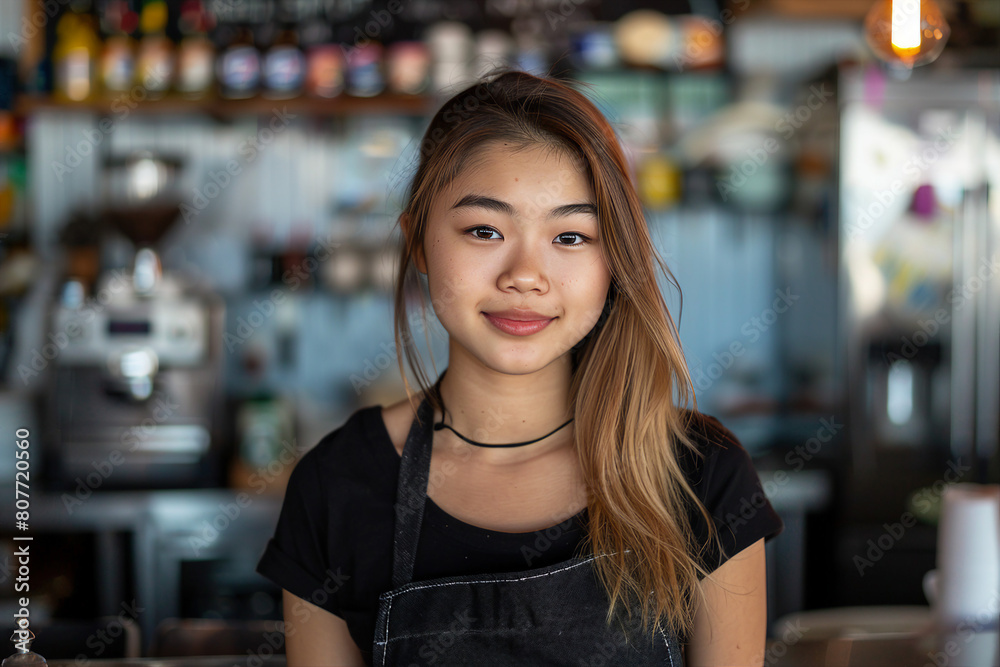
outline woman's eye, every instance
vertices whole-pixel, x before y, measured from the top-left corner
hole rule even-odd
[[[580,239],[580,243],[564,243],[560,242],[561,245],[567,245],[572,246],[579,245],[583,245],[589,242],[591,240],[589,238],[579,233],[571,232],[573,233],[564,233],[559,235],[556,239],[563,239],[576,237]]]
[[[572,246],[577,246],[586,244],[591,241],[588,237],[582,234],[574,232],[561,233],[556,238],[557,245]],[[496,240],[488,235],[495,234],[499,236],[499,232],[492,228],[487,226],[478,226],[466,230],[465,233],[471,235],[476,239],[485,241]],[[579,239],[579,242],[573,242],[574,239]]]
[[[480,235],[481,231],[488,233],[486,234],[495,233],[499,234],[493,229],[489,227],[483,226],[479,226],[470,229],[465,232],[471,234],[476,238],[482,240],[493,240],[491,239]]]

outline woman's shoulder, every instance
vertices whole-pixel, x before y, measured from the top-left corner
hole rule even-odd
[[[769,502],[750,454],[735,435],[717,417],[694,411],[685,411],[687,433],[696,451],[683,446],[678,447],[678,459],[694,494],[722,529],[719,534],[722,544],[722,553],[730,555],[738,553],[761,538],[769,540],[783,531],[783,522]],[[703,557],[709,570],[713,570],[728,558],[719,554],[712,545]],[[702,542],[707,534],[704,520],[692,505],[690,519]]]
[[[733,448],[742,450],[743,446],[733,432],[729,429],[716,417],[692,409],[682,409],[681,414],[681,419],[687,435],[698,450],[705,454],[717,453]]]
[[[719,473],[730,474],[754,472],[751,457],[736,435],[716,417],[698,411],[686,409],[681,412],[686,433],[693,447],[679,446],[676,452],[684,469],[693,481],[716,477]]]
[[[296,465],[297,470],[311,469],[325,479],[331,476],[343,476],[348,477],[358,474],[362,469],[371,467],[380,439],[377,427],[379,423],[381,405],[359,407],[348,416],[344,422],[327,433],[301,456]]]
[[[416,394],[415,400],[403,398],[395,403],[382,407],[376,415],[382,422],[386,434],[396,451],[397,455],[401,457],[405,442],[416,415],[415,405],[419,405],[423,392]]]

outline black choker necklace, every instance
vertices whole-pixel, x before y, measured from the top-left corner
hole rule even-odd
[[[563,424],[549,433],[536,439],[524,442],[504,444],[490,444],[478,442],[470,439],[457,432],[454,428],[444,423],[444,403],[438,385],[435,385],[435,389],[442,408],[442,421],[434,424],[433,429],[437,431],[447,428],[453,431],[459,437],[470,444],[482,447],[516,447],[534,443],[548,437],[573,421],[573,417]]]

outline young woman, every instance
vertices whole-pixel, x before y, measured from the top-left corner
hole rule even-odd
[[[421,143],[420,160],[400,221],[405,238],[395,296],[395,337],[421,387],[396,405],[361,408],[303,457],[292,473],[277,530],[257,569],[283,588],[288,665],[762,665],[767,617],[764,541],[781,531],[781,521],[767,502],[747,452],[721,423],[686,407],[695,398],[677,335],[656,280],[653,261],[670,274],[654,250],[622,150],[610,125],[589,100],[564,82],[508,70],[456,94],[434,117]],[[449,365],[432,386],[415,349],[406,307],[414,286],[426,293],[449,338]]]

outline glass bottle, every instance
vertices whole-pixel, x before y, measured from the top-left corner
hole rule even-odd
[[[126,92],[133,86],[135,62],[135,43],[130,33],[134,31],[138,23],[138,18],[135,12],[130,11],[127,0],[109,0],[102,16],[104,30],[107,34],[103,47],[100,62],[100,81],[106,94],[117,94]]]
[[[344,90],[346,63],[341,45],[333,42],[332,30],[328,22],[318,18],[312,18],[305,23],[302,30],[302,42],[307,54],[307,73],[305,85],[306,92],[309,96],[321,98],[330,98],[338,96]]]
[[[221,96],[230,99],[240,99],[252,97],[258,92],[261,71],[260,56],[254,43],[253,34],[248,26],[241,25],[232,41],[222,52],[217,65]]]
[[[18,628],[11,637],[11,642],[15,644],[16,653],[4,659],[0,667],[36,667],[48,664],[44,657],[30,650],[30,646],[35,637],[34,633],[28,628],[28,620],[21,617],[18,621]]]
[[[211,26],[212,18],[205,10],[202,0],[185,0],[181,8],[179,26],[183,36],[178,47],[176,90],[183,96],[190,99],[199,99],[207,95],[213,86],[214,78],[213,68],[215,59],[215,48],[207,33]]]
[[[174,45],[165,33],[168,15],[167,3],[163,0],[146,0],[140,15],[140,28],[143,34],[139,44],[136,71],[138,83],[145,89],[147,98],[154,99],[163,97],[172,85],[174,70]]]
[[[52,54],[54,69],[54,94],[57,99],[77,102],[90,99],[95,95],[97,84],[97,64],[101,47],[93,17],[89,12],[89,2],[74,2],[62,16],[56,26],[57,37]]]
[[[264,96],[274,99],[292,98],[301,94],[305,80],[306,68],[305,57],[300,46],[294,23],[286,19],[281,25],[281,29],[270,48],[266,52],[263,63],[263,72]]]

